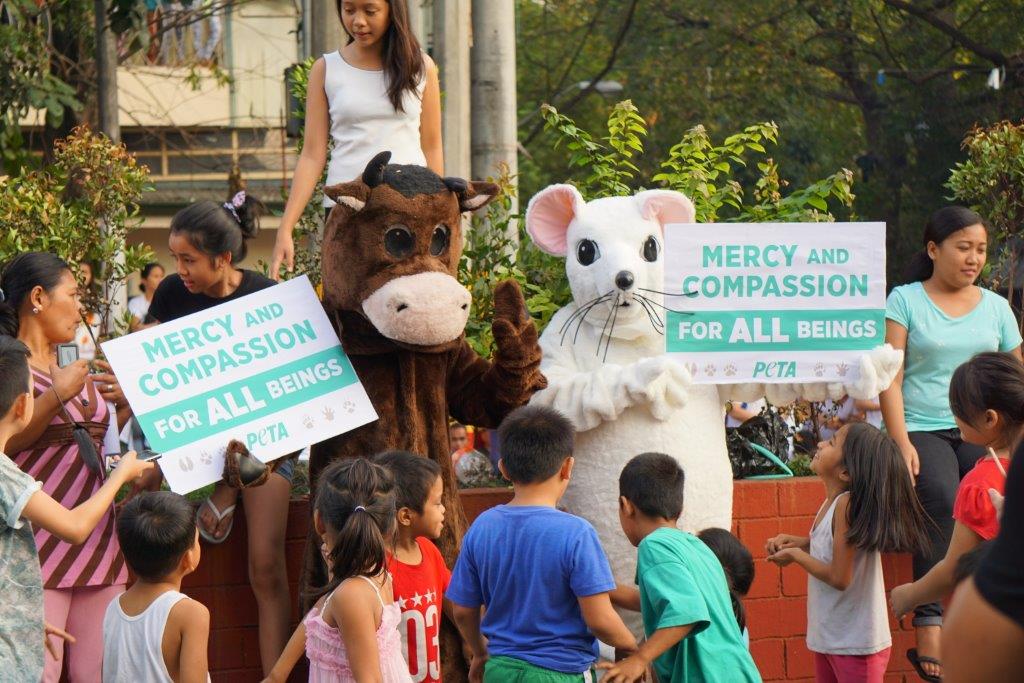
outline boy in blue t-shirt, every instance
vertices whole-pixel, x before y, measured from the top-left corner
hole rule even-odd
[[[726,575],[716,555],[697,537],[676,528],[683,506],[684,473],[674,458],[659,453],[646,453],[629,460],[619,477],[619,518],[625,535],[638,549],[636,582],[640,590],[620,586],[613,594],[613,600],[618,607],[641,612],[647,639],[635,654],[620,662],[601,666],[609,670],[602,683],[632,683],[641,679],[651,663],[660,683],[760,683],[761,677],[744,643],[732,607]]]
[[[612,607],[609,593],[616,585],[595,531],[587,521],[554,508],[566,489],[573,469],[573,426],[563,415],[547,407],[527,406],[512,412],[500,426],[501,459],[498,464],[504,476],[514,483],[514,500],[483,513],[467,532],[446,595],[454,604],[454,617],[473,654],[469,680],[501,683],[508,681],[560,683],[591,680],[598,654],[597,638],[616,648],[635,652],[637,642]],[[480,606],[487,607],[482,622]]]

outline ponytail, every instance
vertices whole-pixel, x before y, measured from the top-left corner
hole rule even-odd
[[[853,423],[841,428],[844,435],[842,446],[843,465],[849,474],[849,506],[847,511],[849,526],[846,538],[852,547],[862,550],[887,553],[900,552],[914,552],[926,547],[928,518],[917,497],[906,465],[901,453],[893,440],[868,423]]]
[[[907,283],[920,282],[928,279],[933,275],[934,265],[927,251],[930,242],[938,245],[955,233],[967,227],[980,224],[987,230],[988,228],[983,218],[973,210],[961,206],[951,205],[935,211],[929,218],[925,226],[923,238],[923,248],[912,256],[905,269],[904,276]]]
[[[258,235],[260,226],[259,219],[266,211],[265,205],[255,197],[239,191],[227,202],[222,203],[206,200],[195,203],[176,213],[171,222],[171,234],[184,234],[193,247],[212,258],[230,252],[232,265],[236,265],[245,259],[247,252],[246,241]]]
[[[26,252],[15,257],[4,266],[0,278],[0,334],[17,337],[20,326],[19,318],[25,301],[36,287],[40,287],[46,292],[52,291],[59,283],[65,271],[71,273],[68,264],[58,256],[47,252]]]
[[[362,457],[333,462],[321,473],[314,506],[322,524],[334,534],[334,544],[329,557],[331,578],[326,585],[313,591],[311,597],[316,599],[334,590],[346,579],[361,575],[376,576],[386,570],[388,553],[392,550],[395,525],[395,492],[392,477],[386,469]]]

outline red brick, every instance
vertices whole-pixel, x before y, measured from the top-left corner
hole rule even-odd
[[[733,507],[735,518],[742,519],[773,517],[778,516],[778,502],[777,483],[773,481],[741,481],[735,483]]]
[[[214,605],[211,609],[212,617],[218,627],[227,628],[256,627],[258,623],[258,613],[255,598],[249,586],[226,586],[214,589]]]
[[[781,517],[803,516],[816,514],[825,498],[824,486],[817,477],[802,477],[780,482],[778,487],[779,505],[779,513]]]
[[[750,645],[750,652],[761,675],[764,680],[776,680],[785,679],[785,657],[783,641],[779,639],[763,639],[756,641],[752,641]]]
[[[787,678],[791,679],[814,676],[814,655],[807,649],[805,639],[801,637],[786,638],[785,645],[786,669]]]
[[[803,596],[807,594],[808,575],[806,571],[796,564],[791,564],[781,569],[782,594],[786,596]]]
[[[768,539],[780,533],[778,519],[759,519],[757,520],[740,520],[738,524],[739,538],[756,559],[766,557],[765,545]]]
[[[755,563],[755,571],[754,578],[749,591],[746,597],[752,599],[778,597],[781,595],[781,579],[778,566],[766,561],[760,561]]]
[[[768,598],[744,601],[747,615],[747,623],[752,639],[757,639],[769,637],[782,637],[802,635],[806,632],[806,600],[802,598]]]
[[[907,650],[916,647],[916,638],[913,631],[901,631],[893,634],[893,643],[891,651],[889,663],[887,669],[888,672],[912,672],[913,668],[906,656]]]
[[[917,676],[907,676],[902,673],[887,673],[884,678],[885,683],[910,683],[917,680]]]
[[[226,670],[242,668],[245,664],[244,645],[246,640],[251,638],[250,632],[245,629],[220,629],[211,631],[208,645],[209,657],[209,663],[211,670]]]

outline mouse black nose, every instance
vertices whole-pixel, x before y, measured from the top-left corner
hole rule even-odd
[[[616,276],[615,283],[618,288],[624,291],[628,290],[634,283],[634,277],[632,273],[628,271],[620,271]]]

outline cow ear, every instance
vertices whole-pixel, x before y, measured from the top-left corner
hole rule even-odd
[[[682,193],[669,190],[648,190],[636,193],[635,198],[638,203],[642,215],[645,219],[657,221],[663,228],[666,224],[681,223],[693,223],[695,219],[695,210],[692,201]]]
[[[332,200],[339,204],[345,205],[357,212],[361,210],[364,206],[369,197],[370,189],[362,180],[356,180],[330,186],[324,188],[324,193]]]
[[[481,208],[495,199],[500,193],[500,189],[498,185],[494,183],[482,181],[468,181],[464,190],[457,192],[461,212],[471,212]],[[449,179],[445,179],[446,185]]]
[[[585,202],[579,192],[574,186],[566,184],[556,184],[546,188],[530,199],[525,218],[527,231],[534,242],[543,252],[558,256],[565,256],[567,252],[567,233],[570,223],[577,217]]]

